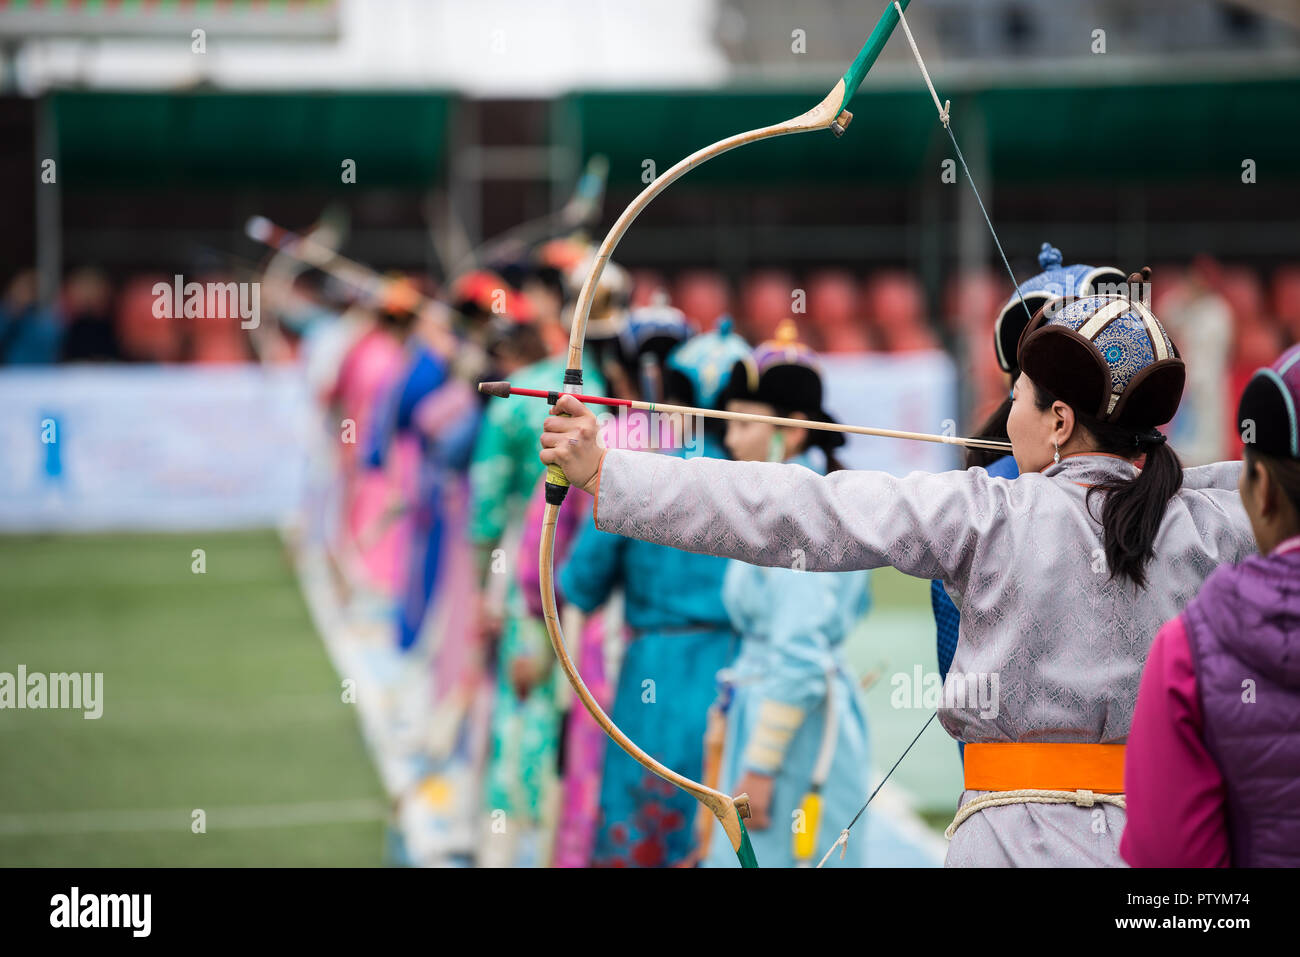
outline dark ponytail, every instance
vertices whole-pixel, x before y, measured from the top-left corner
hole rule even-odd
[[[1007,423],[1012,404],[1012,399],[1008,396],[974,433],[974,437],[994,439],[1004,441],[1008,441]],[[1009,453],[994,450],[968,447],[965,456],[965,468],[986,467]]]
[[[1132,460],[1145,452],[1146,462],[1136,478],[1098,484],[1088,489],[1086,500],[1091,515],[1093,494],[1104,495],[1101,518],[1105,556],[1111,579],[1123,575],[1140,588],[1146,586],[1146,567],[1154,555],[1154,543],[1160,529],[1168,502],[1181,488],[1183,480],[1182,464],[1162,434],[1154,430],[1137,430],[1104,422],[1075,410],[1076,423],[1090,433],[1096,442],[1098,451],[1117,455]],[[1035,383],[1036,407],[1045,412],[1057,399]]]

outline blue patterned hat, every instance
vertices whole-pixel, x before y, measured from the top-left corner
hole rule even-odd
[[[631,310],[628,316],[627,331],[637,355],[647,351],[662,352],[665,356],[672,348],[690,338],[694,331],[684,312],[665,303],[654,303]]]
[[[1092,295],[1050,308],[1043,306],[1025,330],[1018,351],[1019,367],[1035,382],[1079,411],[1101,421],[1140,430],[1149,429],[1173,419],[1185,384],[1185,367],[1176,347],[1152,311],[1141,300],[1120,296]],[[1129,284],[1143,283],[1150,273],[1145,268],[1142,275],[1132,274]]]
[[[1042,272],[1021,283],[997,316],[994,328],[994,342],[996,357],[1004,372],[1015,373],[1018,342],[1032,315],[1052,299],[1081,297],[1095,294],[1100,284],[1116,284],[1125,282],[1125,275],[1114,266],[1062,265],[1063,258],[1060,250],[1044,242],[1039,253],[1038,262]]]
[[[666,363],[670,375],[677,378],[676,392],[681,392],[684,387],[689,389],[691,394],[683,397],[691,404],[708,408],[714,408],[719,395],[728,383],[734,364],[751,353],[747,342],[733,331],[731,317],[723,317],[715,331],[695,336],[678,346],[669,356]]]

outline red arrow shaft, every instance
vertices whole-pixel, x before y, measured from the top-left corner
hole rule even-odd
[[[603,405],[632,407],[633,403],[631,400],[581,394],[510,387],[510,394],[542,398],[547,399],[552,406],[564,395],[570,395],[586,404],[599,404]]]

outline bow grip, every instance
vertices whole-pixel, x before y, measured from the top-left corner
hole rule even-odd
[[[561,506],[570,486],[570,482],[561,467],[557,464],[552,464],[547,467],[545,478],[545,500],[548,505]],[[557,412],[553,408],[550,413],[557,416],[566,416],[569,414]]]
[[[545,479],[545,500],[548,505],[562,505],[570,484],[563,470],[557,465],[550,465],[547,469]]]
[[[560,506],[563,502],[570,486],[569,480],[559,465],[551,465],[547,467],[545,478],[545,500],[548,505]],[[582,369],[568,368],[565,373],[564,378],[565,392],[581,391],[582,377]],[[550,414],[567,416],[567,413],[559,413],[553,407]]]

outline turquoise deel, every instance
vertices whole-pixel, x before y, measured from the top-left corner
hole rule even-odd
[[[540,460],[539,437],[551,408],[544,400],[520,397],[488,401],[470,467],[472,497],[469,535],[475,544],[496,544],[504,534],[508,526],[521,520],[527,502],[545,469]],[[514,373],[512,383],[515,387],[550,391],[560,389],[567,363],[564,355],[545,358]],[[599,395],[604,389],[604,382],[597,369],[589,369],[585,374],[585,391]]]
[[[563,598],[587,613],[603,605],[616,588],[623,589],[626,624],[634,631],[620,668],[611,718],[636,744],[668,767],[696,781],[702,776],[703,741],[708,709],[715,695],[715,674],[734,660],[739,644],[720,595],[728,560],[674,549],[598,531],[587,514],[558,579]],[[610,744],[605,753],[600,802],[601,813],[592,861],[594,866],[665,866],[683,862],[694,849],[694,822],[698,804],[694,797],[657,777],[617,747]],[[723,458],[721,447],[706,439],[703,454]]]
[[[764,868],[794,866],[793,817],[808,791],[827,719],[827,674],[832,673],[837,738],[832,766],[822,789],[823,809],[814,858],[818,860],[861,806],[870,788],[870,764],[866,710],[856,679],[842,655],[843,644],[870,606],[869,572],[814,573],[787,568],[765,568],[734,561],[729,565],[723,591],[725,604],[743,640],[740,654],[731,670],[732,697],[718,789],[734,795],[746,769],[745,751],[758,723],[763,700],[773,699],[802,709],[805,717],[790,743],[774,783],[769,829],[755,830],[749,821],[748,833],[755,855]],[[729,843],[719,832],[711,843],[705,867],[737,867],[739,862]],[[836,853],[826,866],[865,866],[867,842],[861,834],[849,841],[843,862]],[[811,457],[799,456],[792,462],[814,468]]]
[[[506,588],[502,633],[497,653],[496,691],[493,703],[491,742],[482,802],[489,811],[505,810],[511,819],[530,826],[541,820],[551,784],[562,724],[552,682],[542,682],[521,701],[515,693],[510,671],[514,662],[549,647],[544,625],[530,614],[515,575],[509,575]],[[489,400],[470,464],[471,500],[469,531],[474,545],[497,545],[510,527],[517,527],[545,468],[540,460],[538,439],[550,407],[540,399],[514,397]],[[567,364],[563,355],[547,358],[514,373],[513,383],[519,387],[549,390],[559,388]],[[586,376],[592,394],[603,390],[603,381],[594,368]]]

